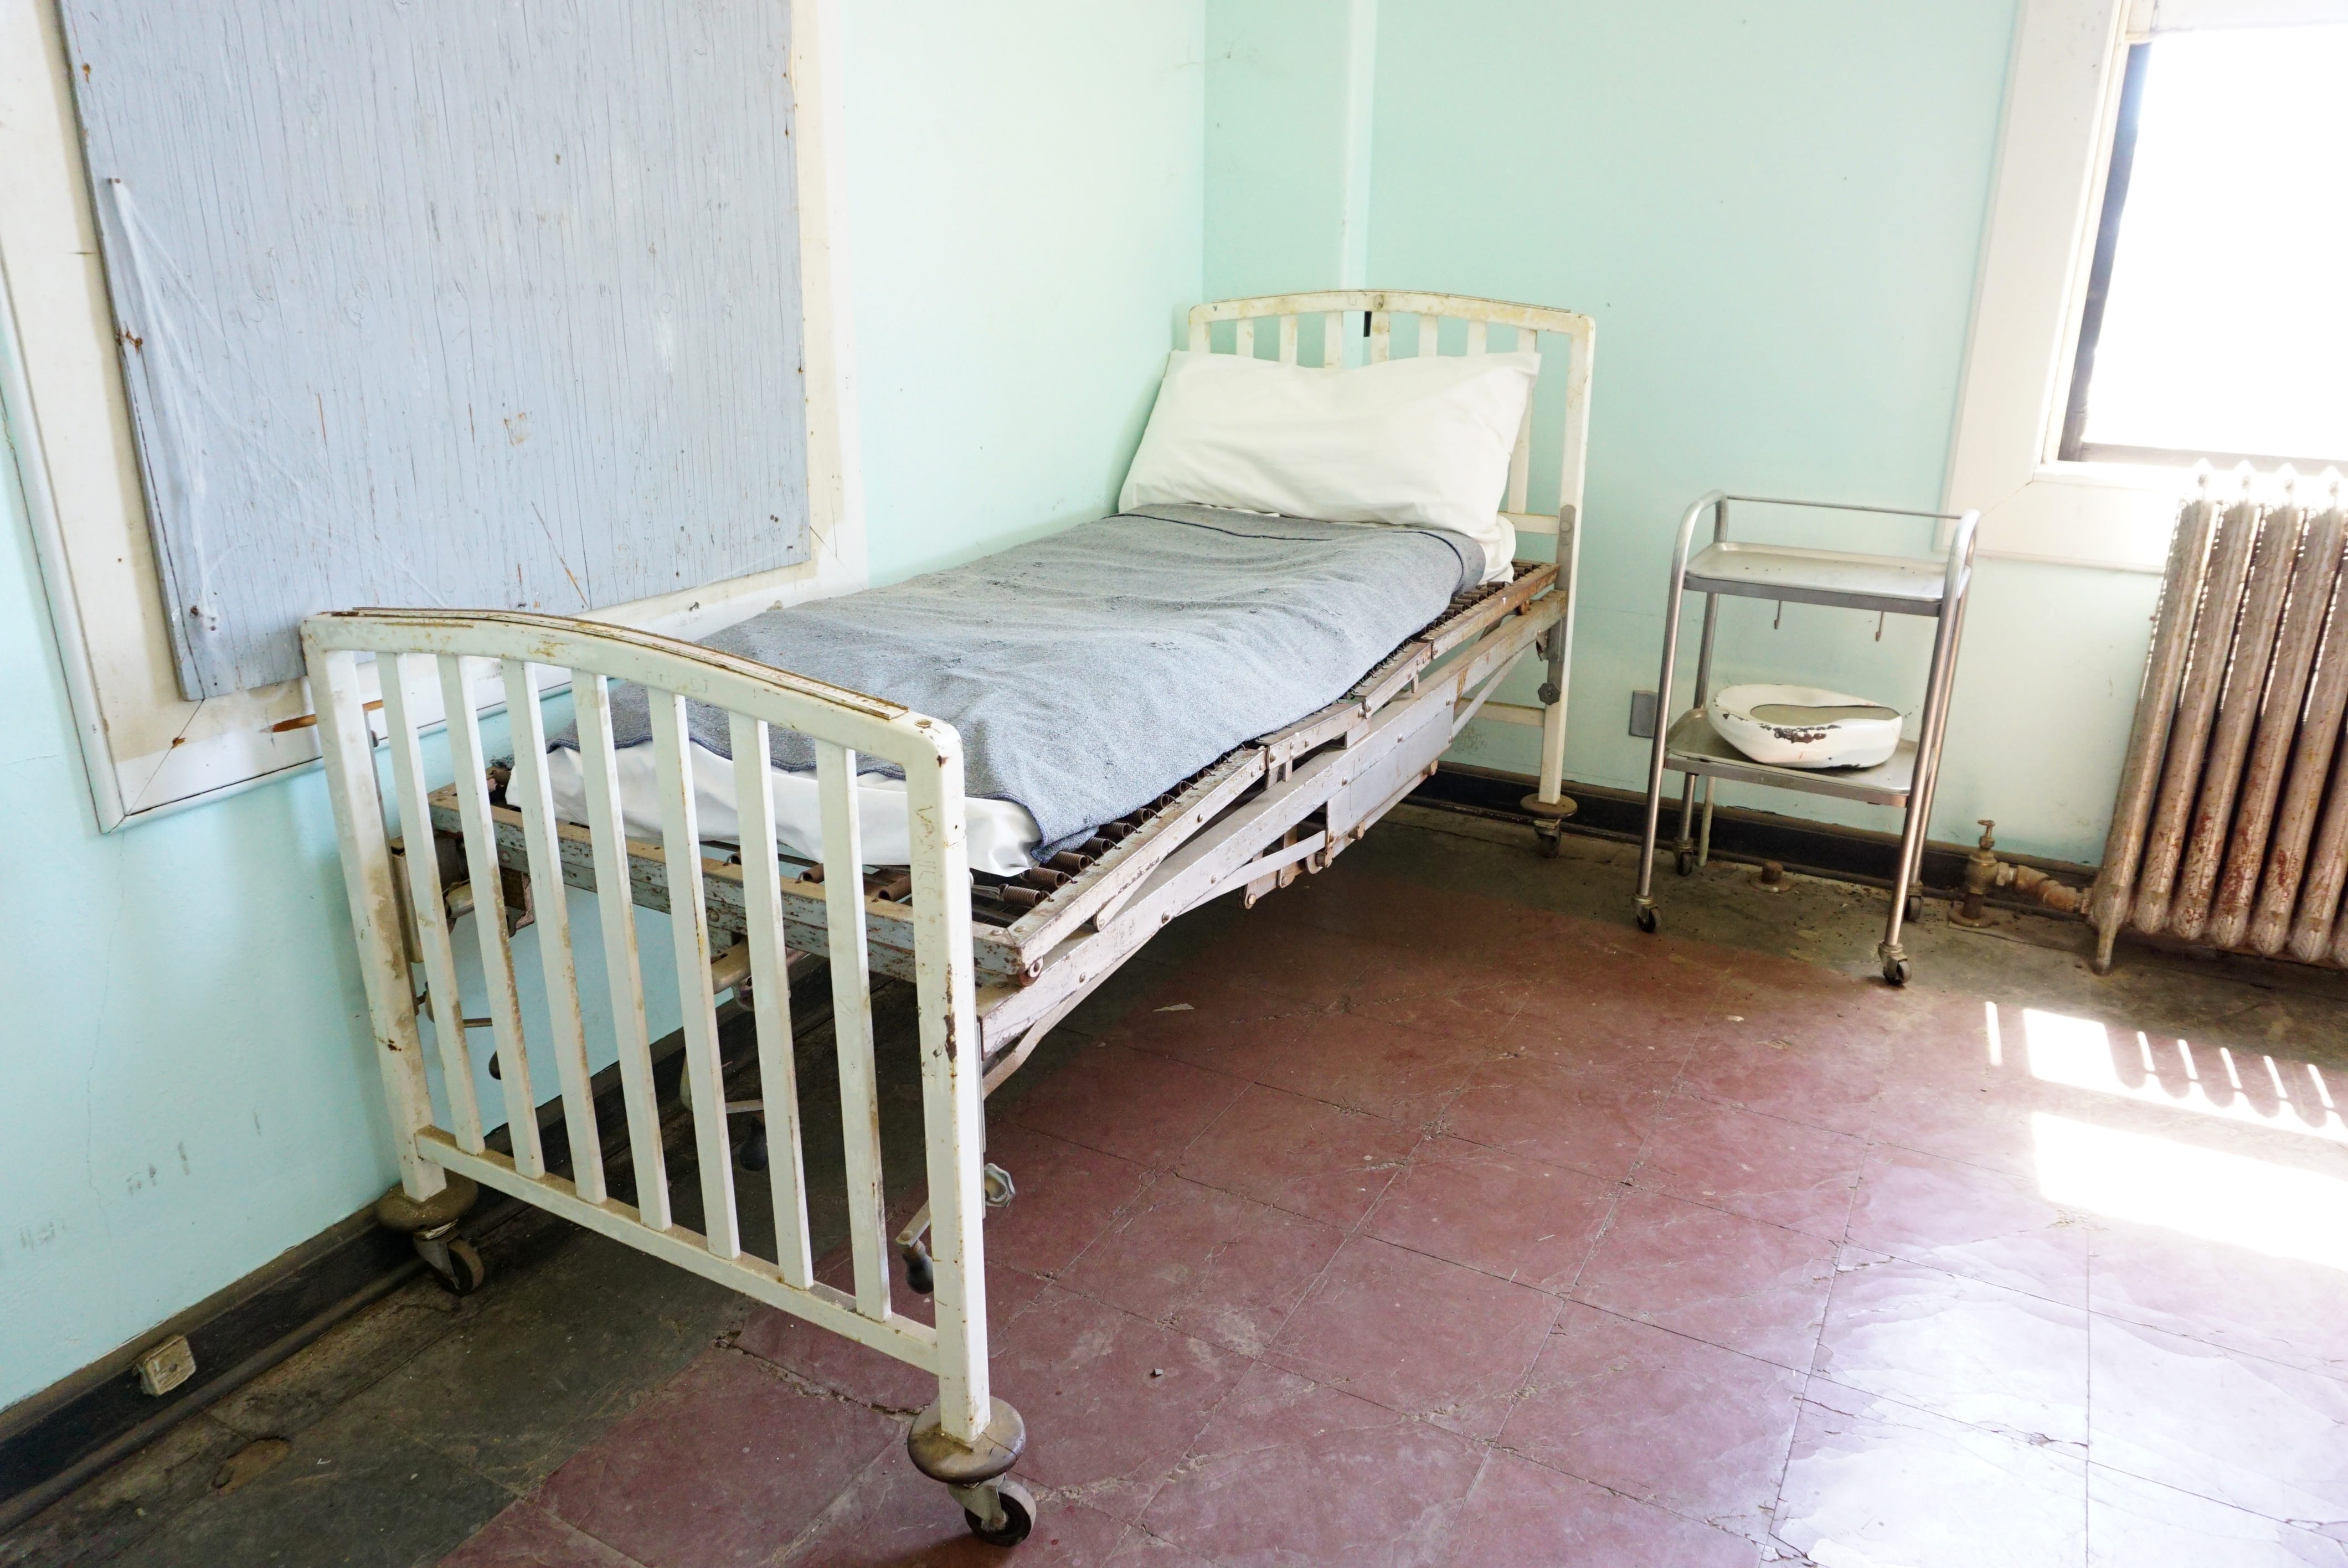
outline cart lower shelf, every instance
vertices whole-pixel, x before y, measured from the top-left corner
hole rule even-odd
[[[1903,738],[1890,759],[1868,768],[1806,769],[1762,764],[1744,755],[1715,733],[1701,710],[1692,710],[1673,723],[1666,740],[1664,764],[1670,771],[1845,798],[1869,804],[1905,807],[1911,791],[1916,769],[1917,745]]]

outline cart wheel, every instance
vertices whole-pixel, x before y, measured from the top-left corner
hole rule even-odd
[[[1921,895],[1911,894],[1908,898],[1903,918],[1906,923],[1915,923],[1921,920],[1924,911],[1924,900]]]
[[[1538,831],[1539,854],[1544,858],[1555,859],[1560,855],[1561,832],[1550,828],[1543,828]]]
[[[767,1170],[769,1161],[769,1149],[766,1130],[762,1127],[753,1132],[742,1143],[737,1152],[739,1162],[745,1170],[755,1173]]]
[[[1659,915],[1655,909],[1650,907],[1638,910],[1636,916],[1636,924],[1642,931],[1650,934],[1655,934],[1659,928]]]
[[[1905,957],[1885,960],[1881,969],[1886,981],[1896,987],[1905,987],[1910,977],[1910,968],[1909,960]]]
[[[925,1296],[932,1294],[934,1286],[934,1272],[932,1261],[925,1248],[917,1245],[906,1248],[901,1255],[905,1266],[908,1287],[915,1293]]]
[[[480,1287],[487,1278],[486,1264],[471,1243],[460,1237],[451,1237],[445,1244],[448,1266],[445,1269],[427,1255],[427,1260],[435,1276],[445,1289],[458,1296],[469,1296]]]
[[[1022,1483],[1007,1475],[990,1484],[1002,1511],[1001,1523],[990,1527],[976,1512],[964,1509],[966,1523],[973,1535],[992,1546],[1009,1547],[1021,1543],[1031,1532],[1036,1511],[1034,1496]]]
[[[1684,877],[1692,875],[1696,868],[1696,855],[1693,849],[1684,847],[1677,850],[1674,863],[1677,875]]]

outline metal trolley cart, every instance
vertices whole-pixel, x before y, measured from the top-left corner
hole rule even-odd
[[[1878,950],[1885,979],[1905,985],[1911,970],[1900,940],[1921,858],[1972,571],[1978,512],[1947,513],[1714,493],[1699,497],[1683,515],[1673,557],[1657,702],[1658,721],[1650,765],[1636,905],[1637,924],[1651,934],[1660,927],[1653,885],[1664,772],[1684,775],[1674,866],[1683,876],[1708,859],[1715,778],[1818,794],[1903,809],[1904,815],[1886,935]],[[1760,764],[1736,751],[1713,731],[1704,712],[1710,697],[1718,606],[1721,594],[1808,603],[1865,611],[1932,617],[1937,624],[1917,741],[1901,741],[1890,760],[1867,768],[1811,770]],[[1727,538],[1731,502],[1931,519],[1954,524],[1945,556],[1939,559],[1846,553]],[[1692,591],[1706,596],[1692,705],[1669,723],[1684,597]],[[1713,541],[1690,559],[1694,529],[1705,511],[1713,514]],[[1705,779],[1700,837],[1695,834],[1695,780]]]

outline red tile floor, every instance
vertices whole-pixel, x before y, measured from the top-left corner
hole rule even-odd
[[[1021,1196],[987,1227],[995,1390],[1024,1411],[1032,1442],[1020,1470],[1044,1503],[1024,1564],[1997,1564],[2259,1565],[2348,1563],[2348,1132],[2330,1104],[2348,1085],[2311,1067],[1922,989],[1902,991],[1801,963],[1363,877],[1293,888],[1251,913],[1018,1101],[995,1107],[990,1154],[1015,1175]],[[906,1368],[762,1311],[446,1560],[456,1565],[911,1564],[1002,1562],[904,1458],[902,1430],[931,1392]]]

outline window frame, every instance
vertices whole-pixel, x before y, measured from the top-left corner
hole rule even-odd
[[[2156,573],[2163,569],[2170,522],[2191,470],[2174,456],[2065,444],[2085,343],[2107,208],[2116,143],[2121,134],[2131,47],[2171,28],[2348,22],[2348,0],[2021,0],[2007,82],[2005,111],[1992,191],[1943,501],[1947,510],[1980,509],[1979,554],[1997,558]],[[2264,468],[2282,459],[2253,457]]]
[[[26,510],[98,828],[104,832],[200,804],[318,765],[315,730],[300,725],[311,710],[304,680],[191,702],[179,692],[98,246],[59,12],[45,0],[0,0],[0,485],[15,481]],[[867,568],[847,273],[840,97],[842,69],[839,0],[788,0],[804,323],[810,557],[796,565],[601,610],[588,617],[693,637],[775,605],[862,588]]]

